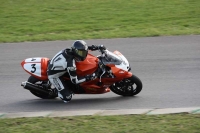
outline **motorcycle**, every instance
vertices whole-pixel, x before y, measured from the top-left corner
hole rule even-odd
[[[88,75],[95,74],[95,79],[82,83],[78,85],[74,85],[71,89],[74,94],[101,94],[106,93],[111,91],[118,95],[125,96],[132,96],[136,95],[141,92],[143,86],[141,80],[136,76],[131,73],[131,68],[129,63],[125,56],[118,51],[112,52],[106,49],[99,49],[102,55],[94,56],[89,52],[85,60],[80,62],[76,62],[77,70],[77,75],[81,77]],[[45,57],[36,57],[34,58],[28,58],[22,61],[21,65],[24,70],[31,75],[28,80],[21,83],[21,85],[25,89],[29,90],[32,94],[40,98],[45,99],[55,99],[58,95],[57,89],[49,82],[47,74],[47,70],[50,59]],[[63,75],[62,77],[67,83],[71,82],[71,81],[68,75]]]

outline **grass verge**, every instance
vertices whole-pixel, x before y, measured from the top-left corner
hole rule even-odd
[[[200,34],[200,0],[55,0],[44,0],[40,1],[34,0],[0,0],[0,42],[12,42],[35,41],[57,40],[80,39],[112,38],[125,37],[161,36],[166,35],[177,35]]]
[[[19,133],[58,133],[134,133],[174,133],[198,133],[200,130],[200,114],[170,114],[168,115],[134,115],[112,116],[76,116],[72,117],[50,118],[26,118],[4,119],[0,119],[0,133],[14,133],[12,132]]]

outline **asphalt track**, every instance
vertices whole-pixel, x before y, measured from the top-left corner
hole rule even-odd
[[[85,40],[89,45],[96,44],[94,45],[103,44],[111,51],[118,50],[126,56],[132,67],[132,72],[142,80],[143,84],[143,90],[137,96],[131,97],[122,97],[110,92],[105,94],[95,95],[74,95],[72,100],[70,103],[64,104],[59,98],[51,100],[40,99],[34,96],[28,91],[24,89],[20,86],[21,82],[26,80],[30,76],[20,66],[21,61],[29,57],[46,57],[50,58],[60,50],[66,47],[70,47],[74,40],[66,41],[36,42],[12,43],[0,44],[0,112],[26,112],[49,111],[97,110],[104,109],[104,110],[111,109],[135,109],[158,108],[175,108],[200,107],[200,35],[192,35],[190,36],[155,37],[137,38],[110,39]]]

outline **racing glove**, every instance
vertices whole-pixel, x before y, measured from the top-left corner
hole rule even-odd
[[[88,49],[93,51],[98,50],[106,50],[106,47],[103,45],[95,46],[97,45],[91,45],[93,46],[88,46]]]
[[[88,46],[88,49],[92,51],[98,50],[98,46],[94,45],[90,46]]]
[[[106,50],[106,47],[103,45],[101,45],[97,47],[101,50]]]

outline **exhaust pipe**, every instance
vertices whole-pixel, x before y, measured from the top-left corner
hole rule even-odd
[[[41,87],[37,85],[31,83],[27,81],[24,82],[23,83],[22,81],[21,86],[25,87],[23,88],[25,89],[36,92],[44,94],[49,95],[50,92],[46,90],[45,90]]]

